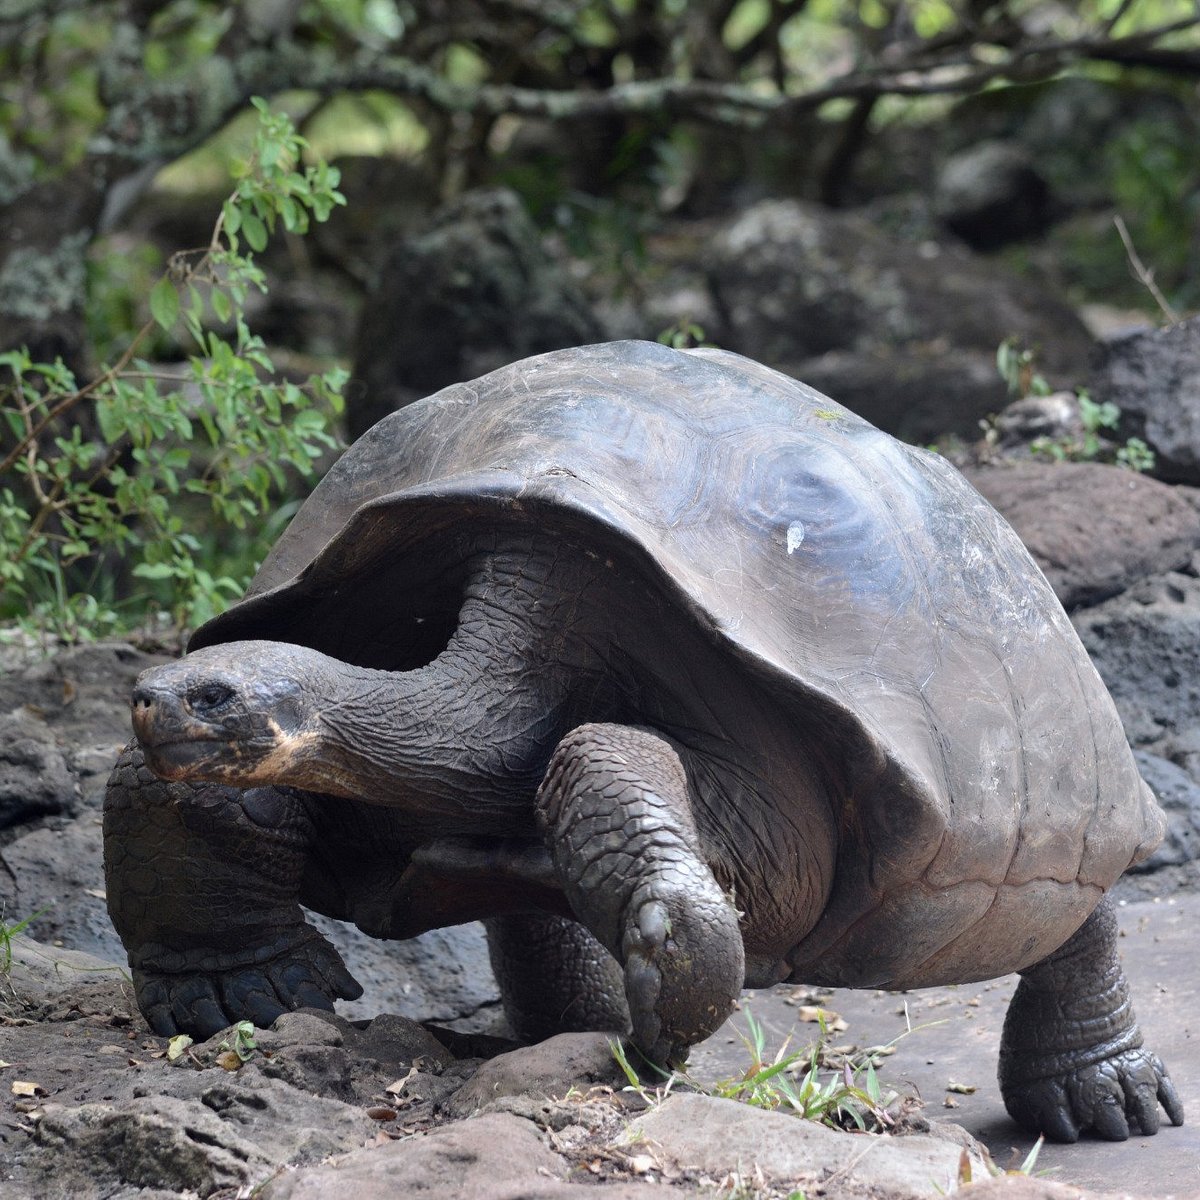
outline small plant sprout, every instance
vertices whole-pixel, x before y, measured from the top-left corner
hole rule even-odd
[[[703,346],[711,344],[705,342],[705,331],[703,327],[688,318],[683,318],[662,330],[657,337],[657,341],[674,349],[685,349]]]
[[[45,913],[48,909],[42,909],[19,921],[11,924],[0,920],[0,974],[7,976],[11,971],[13,959],[13,941],[29,927],[32,922]]]
[[[624,1044],[618,1039],[610,1039],[609,1046],[615,1060],[620,1067],[628,1082],[627,1086],[624,1090],[634,1093],[648,1104],[661,1103],[671,1091],[674,1085],[681,1077],[678,1072],[667,1072],[643,1059],[644,1065],[662,1077],[662,1083],[652,1089],[645,1083],[632,1063]]]
[[[877,1075],[875,1059],[889,1053],[892,1046],[874,1047],[833,1063],[828,1052],[829,1031],[824,1016],[819,1017],[821,1037],[806,1049],[789,1053],[790,1033],[774,1053],[768,1053],[764,1028],[745,1008],[746,1031],[740,1035],[751,1061],[740,1076],[708,1085],[683,1072],[664,1073],[664,1083],[652,1090],[645,1085],[620,1042],[609,1042],[614,1056],[629,1082],[628,1089],[649,1103],[661,1103],[675,1086],[769,1110],[785,1112],[837,1128],[871,1132],[885,1131],[896,1123],[891,1108],[901,1098],[897,1092],[883,1090]]]
[[[1075,394],[1080,432],[1076,435],[1035,438],[1029,445],[1033,453],[1053,461],[1082,461],[1111,462],[1137,472],[1148,472],[1155,466],[1155,455],[1144,440],[1132,436],[1123,443],[1117,443],[1114,438],[1122,417],[1119,407],[1111,401],[1097,402],[1081,387]],[[1036,371],[1034,351],[1019,346],[1015,339],[1007,338],[997,349],[997,367],[1012,396],[1022,399],[1032,396],[1044,397],[1054,393],[1045,378]],[[981,423],[988,444],[996,440],[995,422],[990,420]]]
[[[229,1071],[236,1071],[251,1058],[257,1048],[255,1037],[255,1027],[251,1021],[240,1021],[233,1027],[231,1038],[223,1039],[219,1045],[220,1052],[216,1059],[216,1064]]]

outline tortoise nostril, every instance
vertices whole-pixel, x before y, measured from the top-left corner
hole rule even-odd
[[[152,691],[148,688],[141,686],[134,687],[131,700],[132,706],[135,711],[147,711],[154,706],[154,696]]]

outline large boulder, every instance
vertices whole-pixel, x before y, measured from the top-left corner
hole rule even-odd
[[[1010,335],[1037,349],[1043,372],[1072,380],[1084,371],[1092,350],[1092,339],[1074,312],[1044,284],[1017,276],[1001,264],[976,256],[963,247],[928,241],[915,245],[888,238],[862,217],[792,201],[767,201],[744,211],[717,232],[707,259],[710,284],[722,322],[711,334],[720,345],[782,369],[820,388],[882,428],[911,441],[927,441],[946,433],[975,437],[980,419],[1004,406],[1006,392],[993,364],[998,343]]]
[[[1166,480],[1200,484],[1200,317],[1195,317],[1169,328],[1134,332],[1105,343],[1089,386],[1094,400],[1114,403],[1120,410],[1122,434],[1140,436],[1156,454],[1155,474]]]
[[[514,193],[500,188],[467,193],[440,211],[423,231],[396,244],[385,256],[378,280],[366,299],[357,336],[354,371],[346,392],[348,433],[354,439],[389,412],[455,382],[476,377],[521,358],[546,351],[602,340],[604,333],[579,287],[543,245],[539,234]]]
[[[1188,574],[1173,572],[1145,580],[1115,598],[1076,613],[1072,621],[1115,702],[1129,739],[1135,748],[1153,748],[1164,757],[1173,758],[1181,745],[1200,745],[1200,678],[1196,671],[1196,648],[1200,643],[1200,579]]]
[[[1200,544],[1200,514],[1177,489],[1124,468],[1093,463],[1058,463],[1024,461],[964,469],[965,477],[1011,524],[1043,570],[1063,605],[1069,609],[1097,603],[1125,591],[1144,577],[1185,567]]]
[[[941,166],[936,179],[933,208],[939,221],[974,249],[986,251],[1043,232],[1053,220],[1057,210],[1049,186],[1027,151],[1015,142],[998,139],[987,139],[949,156]]]

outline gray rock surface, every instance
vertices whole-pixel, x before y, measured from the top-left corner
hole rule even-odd
[[[951,1141],[924,1134],[892,1138],[848,1135],[782,1113],[758,1110],[733,1101],[695,1094],[678,1094],[631,1122],[622,1140],[625,1145],[641,1147],[654,1158],[719,1177],[755,1165],[772,1181],[806,1189],[833,1177],[866,1186],[890,1187],[917,1195],[933,1196],[953,1191],[958,1178],[962,1147]],[[977,1152],[970,1155],[975,1173],[986,1174],[985,1159]]]
[[[1166,480],[1200,484],[1200,317],[1194,317],[1174,327],[1132,333],[1105,343],[1089,385],[1094,400],[1112,402],[1121,410],[1123,436],[1139,435],[1156,453],[1155,473]]]
[[[530,1186],[544,1188],[547,1181],[564,1181],[568,1168],[565,1160],[545,1144],[534,1124],[511,1115],[489,1114],[468,1122],[451,1125],[420,1139],[410,1139],[358,1152],[326,1166],[285,1175],[269,1183],[261,1194],[263,1200],[324,1200],[335,1195],[354,1196],[358,1200],[379,1200],[396,1196],[398,1184],[407,1195],[452,1196],[467,1200],[499,1200],[500,1196],[531,1196]]]
[[[1155,793],[1167,816],[1168,828],[1163,841],[1150,857],[1130,870],[1135,873],[1143,874],[1200,860],[1200,785],[1184,770],[1173,762],[1144,751],[1136,751],[1135,756],[1140,774]]]
[[[1054,218],[1055,206],[1051,191],[1027,150],[1012,140],[986,139],[949,156],[940,167],[935,183],[933,204],[935,215],[946,227],[975,249],[990,250],[1044,231]]]
[[[0,717],[0,831],[46,815],[68,812],[76,805],[78,785],[45,722],[28,708],[20,708]]]
[[[1200,579],[1176,572],[1146,579],[1119,596],[1075,614],[1073,620],[1083,642],[1114,699],[1131,743],[1136,747],[1165,746],[1165,757],[1174,757],[1169,748],[1180,739],[1200,739],[1200,678],[1195,671],[1196,648],[1200,643]]]
[[[400,242],[386,255],[379,278],[365,302],[357,338],[354,374],[346,389],[348,433],[352,439],[394,409],[457,381],[476,377],[505,364],[536,353],[603,339],[602,330],[577,285],[543,246],[540,236],[515,194],[501,188],[468,193],[441,210],[425,230]]]
[[[964,470],[967,479],[1007,519],[1032,553],[1067,610],[1099,602],[1121,593],[1146,576],[1186,567],[1200,542],[1200,514],[1175,488],[1123,468],[1093,463],[1016,462]]]
[[[499,1055],[484,1064],[461,1089],[451,1096],[447,1110],[458,1116],[468,1116],[500,1098],[517,1095],[528,1095],[561,1098],[573,1087],[590,1087],[598,1084],[620,1086],[626,1081],[612,1053],[610,1035],[599,1033],[568,1033],[553,1037],[536,1045]]]
[[[1004,405],[1004,388],[994,368],[995,346],[1010,334],[1042,349],[1041,366],[1048,373],[1082,374],[1092,350],[1091,339],[1075,314],[1049,290],[961,247],[928,242],[913,246],[887,237],[863,218],[793,201],[769,201],[748,209],[720,229],[707,255],[708,273],[723,325],[709,334],[721,345],[780,368],[830,394],[882,428],[917,443],[951,432],[974,437],[979,419]]]

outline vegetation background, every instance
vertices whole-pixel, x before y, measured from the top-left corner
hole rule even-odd
[[[648,247],[675,227],[731,215],[764,198],[793,198],[826,210],[856,210],[891,237],[958,239],[1018,271],[1041,272],[1077,306],[1187,311],[1200,303],[1200,6],[1186,0],[518,0],[249,0],[235,4],[0,0],[0,623],[8,640],[77,639],[133,631],[160,638],[185,630],[234,599],[349,428],[341,393],[349,370],[375,349],[356,332],[363,298],[377,289],[385,257],[444,205],[481,187],[508,187],[548,248],[609,299],[639,290],[657,267]],[[944,202],[954,161],[997,140],[1020,152],[998,166],[976,163],[967,190],[1002,176],[1001,204],[970,225]],[[702,339],[694,314],[682,305],[641,336]],[[1016,379],[1030,362],[1010,344],[1001,364]],[[1147,266],[1140,281],[1130,269],[1130,246]],[[685,243],[692,258],[705,256],[704,240]],[[437,332],[455,340],[453,311]]]

